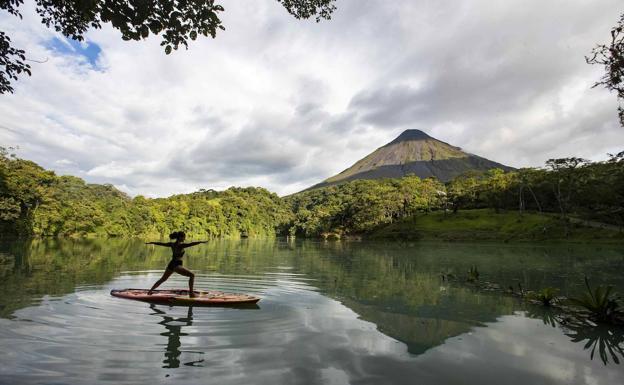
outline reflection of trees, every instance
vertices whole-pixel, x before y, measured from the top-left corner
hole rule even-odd
[[[585,289],[581,285],[587,271],[595,271],[602,279],[623,288],[624,283],[619,269],[613,268],[622,265],[622,248],[601,246],[598,254],[595,246],[576,245],[572,248],[565,246],[541,245],[537,246],[517,245],[500,247],[500,244],[477,243],[471,244],[451,243],[385,242],[329,242],[317,244],[302,242],[300,246],[302,253],[321,258],[315,261],[305,260],[306,264],[318,266],[329,263],[338,264],[346,274],[362,273],[361,279],[375,278],[377,271],[383,274],[388,270],[395,270],[397,275],[404,274],[407,278],[415,273],[437,275],[442,271],[451,270],[458,276],[464,275],[472,265],[477,266],[483,280],[497,283],[502,287],[515,286],[519,283],[526,289],[535,290],[550,286],[560,289],[560,295],[570,297]],[[370,266],[370,270],[366,271],[366,265]]]
[[[489,244],[440,244],[384,242],[315,242],[297,239],[288,243],[271,240],[214,240],[187,254],[188,265],[196,272],[216,271],[222,274],[254,274],[266,271],[278,265],[291,265],[295,271],[316,279],[313,284],[326,295],[337,299],[367,320],[376,324],[380,331],[406,343],[411,352],[418,353],[440,344],[449,337],[466,332],[473,326],[495,321],[500,315],[526,309],[514,298],[484,292],[462,284],[448,284],[440,280],[440,272],[452,270],[461,280],[471,266],[476,265],[484,278],[504,286],[520,283],[530,289],[551,286],[560,288],[564,296],[572,293],[588,268],[598,272],[601,278],[622,287],[621,269],[613,268],[622,265],[622,249],[602,247],[599,259],[594,249],[540,248],[521,246],[505,247]],[[167,250],[147,248],[141,240],[127,239],[42,239],[25,242],[0,242],[0,252],[5,254],[0,271],[0,317],[8,317],[17,309],[31,305],[34,299],[46,294],[56,296],[71,293],[80,284],[98,285],[108,283],[121,271],[143,271],[163,268],[170,257]],[[163,316],[161,324],[167,328],[165,335],[170,339],[167,350],[167,365],[179,364],[181,326],[176,326],[174,318],[155,310],[155,314]],[[531,316],[542,319],[546,324],[555,325],[556,319],[545,309],[530,306]],[[179,321],[190,325],[193,317],[185,317]]]
[[[257,272],[281,262],[292,263],[301,271],[323,279],[319,284],[324,291],[332,296],[362,299],[366,302],[371,299],[378,303],[395,303],[399,297],[413,308],[426,304],[435,305],[439,299],[437,275],[442,271],[451,269],[459,275],[467,271],[470,266],[477,265],[484,278],[505,287],[510,284],[516,285],[519,278],[523,286],[530,289],[552,286],[561,289],[561,295],[569,296],[588,269],[599,270],[601,278],[617,284],[622,282],[620,270],[612,267],[621,263],[621,249],[601,247],[599,259],[590,257],[596,253],[593,249],[536,248],[523,246],[497,247],[490,244],[440,244],[385,242],[316,242],[298,239],[292,242],[269,240],[214,240],[191,251],[185,257],[190,267],[196,271],[209,270],[230,274]],[[32,299],[47,295],[57,296],[73,292],[76,286],[83,284],[95,285],[109,282],[120,271],[161,270],[169,260],[168,250],[146,247],[140,239],[50,239],[46,238],[23,241],[0,241],[0,252],[7,255],[0,271],[0,317],[8,317],[17,309],[32,304]],[[404,292],[422,294],[418,297],[405,296]]]
[[[298,269],[317,279],[315,283],[326,295],[337,299],[360,315],[362,319],[376,324],[379,331],[405,343],[412,354],[419,354],[444,342],[447,338],[467,332],[474,326],[496,321],[499,316],[519,310],[529,310],[528,316],[541,319],[546,325],[557,327],[557,315],[551,309],[526,305],[514,298],[484,291],[462,283],[470,266],[476,265],[484,277],[503,286],[511,284],[533,289],[551,285],[560,288],[563,293],[574,292],[585,271],[591,266],[593,270],[599,270],[604,279],[622,282],[617,269],[607,268],[608,264],[621,263],[621,251],[609,251],[605,259],[591,258],[590,248],[586,254],[582,248],[567,249],[520,247],[499,247],[475,244],[412,244],[388,243],[324,242],[317,245],[303,242],[295,262]],[[459,279],[457,284],[449,285],[439,279],[440,271],[454,270]]]
[[[58,296],[73,292],[80,284],[101,284],[110,281],[119,270],[139,270],[157,265],[149,250],[139,240],[119,239],[102,240],[98,239],[30,239],[25,240],[21,239],[0,244],[0,251],[12,262],[0,271],[0,301],[3,305],[0,311],[0,317],[9,317],[15,310],[32,304],[32,299],[45,295]]]
[[[162,319],[158,324],[162,325],[168,330],[160,335],[168,337],[168,341],[166,346],[164,364],[163,368],[177,368],[180,366],[180,362],[179,358],[181,354],[180,346],[181,348],[180,336],[184,336],[188,334],[182,333],[182,326],[192,326],[193,316],[193,306],[188,307],[188,313],[186,317],[175,318],[170,316],[165,312],[159,309],[153,303],[149,307],[155,312],[151,315],[158,315],[162,317]],[[187,366],[194,366],[204,361],[202,358],[201,360],[190,361],[183,364]],[[179,325],[178,323],[183,323],[183,325]]]
[[[18,309],[32,305],[33,301],[45,295],[59,296],[74,292],[76,287],[83,284],[94,285],[101,285],[111,281],[121,271],[163,270],[170,258],[170,251],[163,248],[147,247],[142,240],[127,238],[62,239],[48,238],[34,239],[0,240],[0,317],[8,318]],[[261,271],[264,266],[273,264],[274,252],[278,246],[272,238],[267,240],[241,241],[216,240],[189,251],[185,257],[185,264],[197,272],[204,270],[216,270],[221,273],[234,274]],[[291,257],[292,251],[286,251],[287,257]]]
[[[596,325],[587,323],[586,321],[575,321],[569,323],[564,326],[565,333],[573,342],[580,343],[587,341],[584,346],[585,350],[591,349],[590,358],[592,361],[597,350],[601,360],[605,365],[611,361],[616,364],[620,364],[620,357],[624,358],[624,328],[601,324]]]

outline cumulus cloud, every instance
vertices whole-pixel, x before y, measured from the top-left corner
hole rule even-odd
[[[199,39],[188,49],[165,56],[156,36],[141,42],[126,42],[110,27],[88,33],[84,44],[73,44],[40,24],[32,2],[25,5],[23,22],[7,14],[0,15],[3,28],[32,59],[49,58],[45,64],[32,63],[33,77],[19,80],[15,94],[0,97],[0,142],[6,146],[20,145],[20,154],[60,173],[74,174],[96,183],[113,183],[132,194],[158,196],[239,185],[260,185],[282,194],[296,192],[342,170],[408,128],[419,128],[438,138],[482,156],[513,166],[541,166],[547,158],[575,155],[597,160],[622,149],[624,130],[618,125],[615,96],[600,88],[590,88],[602,69],[585,64],[584,57],[595,44],[606,41],[622,7],[616,0],[587,1],[514,1],[497,4],[484,0],[469,3],[341,0],[331,22],[295,21],[276,1],[269,1],[227,4],[223,17],[226,28],[216,39]]]

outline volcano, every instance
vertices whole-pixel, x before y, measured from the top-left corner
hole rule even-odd
[[[420,130],[412,129],[405,131],[392,141],[376,150],[353,165],[340,173],[310,188],[316,188],[343,183],[349,181],[360,179],[398,178],[411,174],[423,178],[434,177],[443,182],[449,181],[455,177],[468,171],[485,171],[495,168],[499,168],[506,171],[513,170],[513,168],[464,151],[460,148],[434,138]]]

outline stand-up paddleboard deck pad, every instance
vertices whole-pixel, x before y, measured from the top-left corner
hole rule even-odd
[[[233,293],[226,293],[218,291],[194,291],[195,297],[189,297],[189,290],[178,289],[168,290],[154,290],[151,295],[148,295],[148,290],[142,289],[113,289],[110,294],[116,297],[141,301],[159,304],[195,306],[222,306],[248,304],[256,304],[261,298],[245,294]]]

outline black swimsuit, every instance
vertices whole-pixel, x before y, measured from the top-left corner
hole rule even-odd
[[[167,267],[167,271],[168,270],[174,271],[177,266],[181,266],[183,265],[183,261],[180,259],[173,259],[168,263]]]
[[[168,270],[174,271],[177,266],[182,266],[183,264],[182,258],[184,254],[184,250],[179,249],[179,255],[177,255],[176,251],[173,246],[174,244],[171,245],[173,251],[172,260],[168,263],[167,267],[167,271]]]

